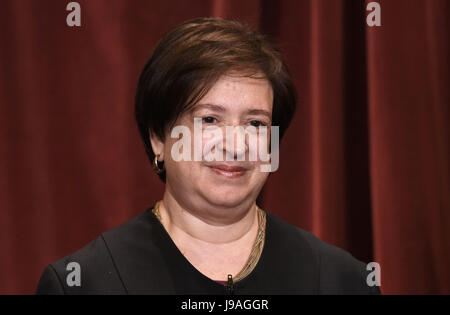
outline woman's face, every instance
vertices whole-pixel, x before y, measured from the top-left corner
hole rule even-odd
[[[186,153],[187,148],[177,146],[173,149],[175,143],[180,142],[181,137],[173,138],[167,133],[165,143],[159,142],[152,138],[153,148],[162,153],[161,157],[164,161],[166,172],[166,189],[175,199],[181,205],[186,209],[200,209],[200,211],[209,211],[212,216],[225,216],[224,209],[246,205],[250,205],[257,197],[269,174],[260,170],[260,165],[268,163],[260,161],[259,154],[256,160],[249,157],[249,148],[259,148],[257,138],[261,137],[267,142],[270,137],[270,128],[272,121],[273,94],[271,86],[266,79],[252,78],[235,75],[227,75],[222,77],[194,107],[179,118],[174,126],[185,126],[190,132],[191,137],[183,140],[189,140],[191,155],[190,161],[180,160],[172,152]],[[238,133],[226,140],[227,127],[241,126],[247,128],[254,137],[246,136],[238,141]],[[201,147],[203,154],[200,161],[194,159],[194,151]],[[202,127],[194,132],[194,118],[201,118]],[[267,136],[258,133],[259,126],[267,126]],[[198,142],[194,141],[199,131],[203,131]],[[213,160],[218,156],[223,156],[223,161]],[[208,134],[207,130],[215,130],[215,131]],[[204,159],[209,155],[210,162]]]

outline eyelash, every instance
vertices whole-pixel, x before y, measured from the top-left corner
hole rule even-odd
[[[217,119],[211,116],[207,116],[202,118],[202,123],[211,124],[217,121]],[[213,122],[206,122],[206,119],[209,119],[207,118],[211,118],[215,121]]]
[[[267,126],[267,124],[261,121],[257,120],[252,120],[251,122],[250,120],[250,124],[255,127],[266,126]],[[253,125],[253,122],[259,123],[258,124],[257,126]]]
[[[204,116],[206,117],[202,117],[202,123],[208,124],[212,124],[218,121],[217,120],[215,117],[211,116]],[[250,125],[255,126],[253,127],[267,126],[267,124],[261,121],[257,120],[251,120],[250,123]],[[210,119],[214,120],[211,122],[210,120],[209,122],[206,120]],[[256,125],[252,123],[257,123],[257,125]]]

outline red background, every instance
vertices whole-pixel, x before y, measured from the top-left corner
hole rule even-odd
[[[2,0],[0,7],[0,293],[33,293],[45,265],[78,249],[105,231],[133,217],[161,198],[164,187],[152,170],[140,141],[133,117],[133,101],[138,77],[154,46],[164,33],[185,20],[201,16],[220,16],[240,19],[272,36],[282,50],[295,81],[299,97],[298,110],[291,126],[281,144],[280,169],[270,176],[261,196],[262,207],[293,224],[313,232],[324,240],[348,250],[359,259],[381,263],[382,293],[450,293],[449,85],[450,65],[449,60],[450,0],[381,0],[381,27],[366,27],[366,1],[321,0],[283,1],[258,0],[208,1],[80,0],[82,27],[66,26],[66,1]]]

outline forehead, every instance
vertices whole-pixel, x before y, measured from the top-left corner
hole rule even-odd
[[[224,75],[216,82],[208,92],[198,103],[194,108],[202,108],[202,104],[209,104],[218,105],[228,110],[238,110],[260,109],[272,112],[273,98],[273,90],[268,80],[262,77],[248,77],[240,75]]]

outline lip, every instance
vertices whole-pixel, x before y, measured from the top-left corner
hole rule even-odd
[[[223,176],[227,178],[237,178],[241,177],[247,173],[248,169],[246,168],[241,166],[222,164],[216,164],[214,165],[207,165],[207,167],[217,174]]]

